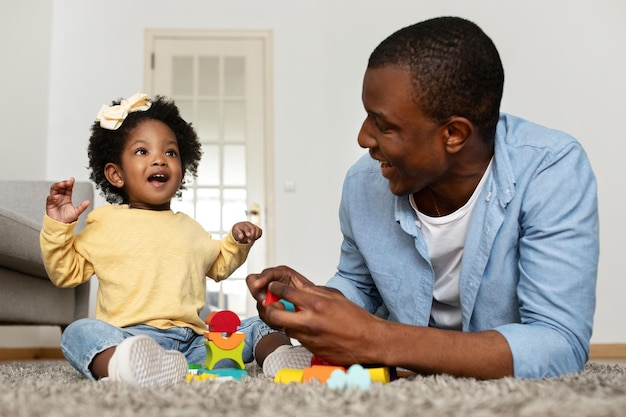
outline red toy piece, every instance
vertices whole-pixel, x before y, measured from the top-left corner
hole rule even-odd
[[[266,295],[263,305],[266,306],[274,302],[278,302],[281,300],[280,299],[277,295],[273,294],[268,288]]]
[[[286,300],[280,298],[274,294],[268,289],[266,293],[266,297],[263,304],[265,306],[275,302],[281,302],[284,306],[286,311],[295,312],[300,310],[298,307],[294,306],[294,304]]]
[[[209,333],[210,332],[235,333],[240,325],[241,321],[237,315],[233,312],[228,310],[223,310],[221,311],[216,311],[212,312],[206,317],[205,322],[208,326]]]
[[[311,359],[311,366],[343,366],[338,364],[337,364],[327,361],[319,356],[313,355]]]

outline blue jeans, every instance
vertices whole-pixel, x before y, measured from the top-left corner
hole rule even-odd
[[[65,357],[74,368],[91,379],[95,379],[89,368],[95,356],[105,350],[118,345],[128,337],[139,335],[145,335],[150,337],[166,350],[175,350],[184,354],[188,362],[192,364],[204,364],[206,357],[206,348],[204,344],[205,336],[196,334],[193,330],[183,327],[176,327],[165,330],[145,325],[138,325],[121,328],[112,325],[100,320],[87,318],[78,320],[69,325],[62,335],[61,348]],[[251,363],[254,359],[254,348],[261,338],[274,331],[257,317],[243,320],[238,330],[245,334],[245,344],[242,356],[244,363]],[[215,368],[228,367],[227,363],[219,362]]]

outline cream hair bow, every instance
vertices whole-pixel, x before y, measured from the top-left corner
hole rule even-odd
[[[95,119],[100,122],[100,126],[105,129],[112,130],[118,129],[129,113],[137,111],[144,111],[150,108],[151,104],[148,100],[147,94],[141,93],[137,93],[126,99],[122,99],[118,105],[109,106],[103,105]]]

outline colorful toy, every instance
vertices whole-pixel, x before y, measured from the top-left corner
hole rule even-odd
[[[187,377],[187,381],[224,380],[239,380],[248,374],[245,368],[243,361],[242,355],[245,344],[245,334],[237,331],[241,323],[240,319],[234,312],[227,310],[211,312],[206,318],[207,330],[204,334],[206,340],[204,342],[207,352],[207,356],[203,365],[197,364],[190,364]],[[235,363],[236,368],[226,368],[214,369],[217,363],[223,360],[229,360]]]
[[[232,312],[227,310],[211,312],[206,318],[205,322],[208,326],[208,332],[205,332],[205,338],[208,339],[204,341],[207,351],[207,357],[204,364],[205,368],[212,370],[217,363],[225,359],[231,359],[241,370],[245,369],[242,357],[243,351],[245,334],[236,331],[241,322],[237,315]]]
[[[268,289],[266,293],[266,297],[263,304],[266,306],[270,304],[275,302],[279,302],[283,304],[285,308],[286,311],[293,312],[300,311],[300,309],[298,308],[292,303],[286,300],[280,298],[274,294]]]
[[[243,363],[242,356],[244,344],[243,340],[235,349],[223,349],[218,346],[211,340],[205,340],[204,343],[207,349],[207,356],[204,367],[212,371],[217,363],[225,359],[230,359],[237,365],[239,369],[245,369],[245,364]]]
[[[274,382],[278,384],[301,383],[303,382],[303,378],[304,370],[300,369],[296,369],[284,368],[277,372],[274,378]]]
[[[281,301],[280,300],[280,298],[276,295],[274,294],[268,289],[266,293],[266,296],[263,305],[266,306],[272,303]]]
[[[393,380],[397,379],[397,377],[394,377],[395,372],[395,368],[384,367],[380,368],[365,368],[368,372],[370,376],[371,382],[379,382],[384,384],[392,381]]]
[[[225,350],[232,350],[237,348],[241,345],[243,348],[243,343],[245,336],[242,332],[228,333],[225,337],[225,333],[215,332],[207,332],[204,337],[213,342],[218,348]]]
[[[210,313],[206,318],[207,330],[204,343],[207,350],[207,356],[204,365],[196,364],[190,364],[188,374],[186,378],[188,382],[210,380],[214,381],[239,380],[248,375],[242,357],[245,335],[237,330],[241,322],[236,314],[228,310],[223,310]],[[392,380],[396,379],[395,368],[376,367],[366,368],[360,365],[353,365],[348,368],[332,364],[317,356],[313,356],[310,368],[300,369],[282,369],[276,374],[274,381],[279,384],[300,383],[309,383],[315,380],[326,385],[331,389],[356,388],[367,390],[372,382],[388,383]],[[268,291],[265,303],[280,302],[284,304],[287,311],[299,311],[293,304],[274,295]],[[230,368],[214,369],[215,365],[221,361],[228,359],[235,363],[236,368]]]
[[[248,375],[246,370],[230,368],[222,368],[220,369],[215,369],[211,370],[203,369],[199,372],[199,375],[212,375],[216,377],[227,378],[238,380],[241,380],[243,377]]]
[[[339,365],[332,363],[316,355],[313,355],[311,359],[311,366],[319,365],[332,366],[339,366]]]
[[[197,375],[199,374],[188,373],[186,376],[186,382],[197,381],[203,381],[207,379],[214,379],[218,377],[215,375],[207,374]]]
[[[329,379],[327,380],[326,385],[331,389],[358,388],[365,391],[369,389],[371,382],[370,373],[360,365],[356,364],[349,367],[347,372],[340,370],[336,370],[332,372]]]
[[[395,367],[383,367],[368,365],[363,367],[369,372],[371,380],[375,382],[388,383],[399,378]],[[311,359],[311,366],[321,365],[330,366],[338,366],[314,354]]]
[[[345,372],[345,368],[338,366],[324,366],[316,365],[311,367],[303,369],[303,375],[302,382],[310,382],[316,378],[320,383],[324,384],[330,377],[333,372],[337,370],[341,372]]]
[[[213,311],[206,317],[205,322],[207,324],[209,332],[214,332],[235,333],[240,325],[241,325],[241,321],[237,315],[233,312],[229,310],[223,310],[219,311]]]
[[[286,311],[293,312],[298,311],[294,304],[286,300],[282,299],[280,299],[279,302],[283,304],[285,308]]]
[[[338,366],[316,365],[301,370],[295,369],[282,369],[275,375],[274,382],[279,384],[300,383],[313,382],[311,381],[316,380],[332,389],[357,388],[364,390],[369,389],[372,381],[383,383],[389,383],[389,368],[371,368],[367,369],[360,365],[356,364],[346,369]]]
[[[310,382],[316,380],[332,389],[343,388],[359,388],[363,390],[367,390],[372,382],[388,383],[398,378],[395,368],[373,366],[369,367],[364,367],[357,364],[353,365],[348,368],[334,364],[314,354],[311,359],[311,366],[302,370],[294,369],[282,369],[275,375],[274,382],[282,384]]]

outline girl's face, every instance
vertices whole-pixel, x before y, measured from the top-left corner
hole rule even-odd
[[[105,174],[112,185],[123,189],[132,208],[155,210],[170,210],[170,201],[177,192],[183,179],[183,174],[177,139],[174,133],[167,125],[160,121],[152,119],[148,119],[138,124],[130,133],[122,152],[120,165],[109,163],[105,168]]]

